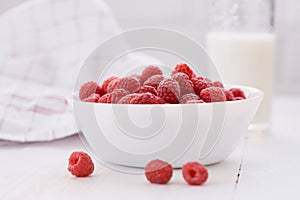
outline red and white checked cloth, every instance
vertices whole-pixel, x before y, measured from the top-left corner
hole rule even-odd
[[[76,128],[70,108],[67,104],[65,97],[72,93],[76,75],[79,69],[79,64],[96,45],[120,31],[109,8],[102,0],[30,0],[0,15],[0,76],[0,139],[24,142],[35,141],[46,141],[64,137],[76,133]]]

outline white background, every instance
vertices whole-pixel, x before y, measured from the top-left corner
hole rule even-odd
[[[204,43],[204,35],[206,28],[206,0],[162,0],[127,0],[123,1],[119,0],[105,0],[112,10],[118,22],[123,30],[139,27],[152,26],[170,28],[184,33],[192,37],[200,43]],[[300,50],[300,0],[277,0],[276,26],[277,42],[275,85],[275,92],[277,93],[300,94],[300,64],[300,58],[299,54]],[[25,0],[0,0],[0,13],[12,7]]]

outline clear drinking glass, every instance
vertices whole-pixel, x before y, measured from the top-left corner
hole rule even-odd
[[[252,123],[249,128],[253,130],[264,130],[268,129],[270,122],[272,99],[274,64],[275,36],[274,31],[274,14],[275,0],[207,0],[208,10],[208,18],[209,28],[206,37],[206,47],[209,55],[215,64],[225,84],[235,84],[255,87],[261,89],[264,93],[264,99]]]

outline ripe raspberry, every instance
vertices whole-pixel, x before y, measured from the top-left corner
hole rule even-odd
[[[101,89],[96,82],[92,81],[88,82],[87,82],[83,84],[80,88],[79,92],[79,96],[80,100],[83,100],[87,98],[92,94],[99,92]]]
[[[143,86],[142,86],[138,92],[139,93],[144,93],[148,92],[153,94],[157,96],[157,91],[154,87],[150,86],[145,86],[147,85]]]
[[[107,87],[107,93],[112,93],[115,88],[116,90],[116,88],[119,83],[121,79],[122,78],[116,78],[112,80],[111,80]]]
[[[191,79],[196,76],[195,75],[194,73],[187,64],[183,63],[178,63],[180,64],[177,64],[171,74],[171,76],[176,73],[181,72],[187,75],[188,75],[189,79]]]
[[[106,94],[101,97],[100,98],[98,101],[98,103],[112,103],[111,98],[112,100],[112,93],[108,93]]]
[[[160,83],[157,89],[158,95],[160,97],[165,100],[166,103],[169,103],[174,104],[179,102],[180,92],[180,88],[178,82],[173,79],[168,78],[170,79],[165,79],[162,81]]]
[[[156,96],[157,100],[156,104],[166,104],[165,100],[160,97],[157,96],[157,98]]]
[[[226,101],[226,96],[222,88],[216,87],[211,87],[209,88],[203,89],[200,94],[200,97],[203,101],[208,102],[221,102]]]
[[[159,97],[158,97],[151,93],[142,93],[140,94],[132,99],[131,98],[130,104],[163,104],[165,103],[164,100]]]
[[[133,94],[129,94],[121,98],[118,102],[118,104],[130,104],[130,101],[134,98],[140,95],[136,93],[131,93]]]
[[[182,96],[181,95],[179,102],[182,104],[184,104],[191,100],[200,100],[200,97],[197,95],[193,93],[188,93],[190,94],[186,94]]]
[[[208,178],[208,172],[206,168],[202,165],[197,162],[187,162],[182,168],[182,174],[184,179],[188,184],[193,185],[200,185],[206,182]]]
[[[94,165],[92,160],[88,154],[84,152],[73,152],[70,156],[69,158],[68,171],[70,171],[74,176],[79,177],[85,177],[93,173],[94,169]]]
[[[168,183],[171,178],[173,173],[173,169],[171,165],[169,163],[156,159],[157,160],[153,160],[148,163],[145,168],[145,173],[147,180],[151,183],[160,184],[164,184]]]
[[[134,77],[124,77],[126,78],[121,78],[114,89],[124,89],[128,91],[129,93],[133,93],[138,91],[140,88],[140,83],[138,79]]]
[[[176,80],[178,83],[180,87],[180,96],[182,96],[186,94],[193,93],[194,93],[193,84],[191,80],[189,80],[189,78],[186,74],[179,72],[177,73],[176,73],[172,75],[172,79]]]
[[[224,88],[223,83],[219,81],[215,81],[214,83],[213,81],[213,86],[216,87]]]
[[[156,66],[149,66],[145,68],[142,72],[140,78],[142,84],[149,78],[154,75],[161,75],[163,74],[160,68]]]
[[[239,88],[231,88],[230,90],[232,93],[234,97],[243,97],[241,98],[246,99],[246,97],[243,91]]]
[[[100,95],[98,94],[94,94],[96,93],[92,94],[88,97],[82,100],[82,101],[87,102],[91,102],[95,103],[99,101],[100,97]]]
[[[188,104],[193,104],[206,103],[204,101],[200,99],[201,100],[189,100],[185,103]]]
[[[110,83],[112,81],[118,78],[117,76],[112,76],[103,81],[102,85],[102,89],[104,92],[105,93],[109,92],[108,91],[108,86]]]
[[[231,101],[235,98],[234,97],[231,91],[229,90],[224,90],[224,91],[226,98],[227,101]]]
[[[121,89],[116,89],[110,94],[112,94],[111,97],[111,103],[118,103],[121,98],[129,94],[127,90]]]
[[[156,90],[158,86],[161,81],[165,79],[164,78],[163,75],[154,75],[152,76],[145,81],[144,84],[145,85],[154,87]]]
[[[244,100],[246,98],[240,97],[235,97],[234,96],[233,101]]]
[[[210,80],[208,79],[206,79],[202,77],[196,77],[192,79],[191,80],[194,86],[194,90],[197,95],[200,95],[200,93],[203,89],[208,88],[213,86]]]
[[[133,74],[133,75],[128,76],[131,77],[138,79],[136,80],[139,80],[141,86],[142,84],[142,83],[140,79],[141,75],[137,74]]]

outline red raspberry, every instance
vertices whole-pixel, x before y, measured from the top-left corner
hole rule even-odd
[[[206,79],[202,77],[196,77],[192,79],[191,80],[194,86],[194,90],[197,95],[200,95],[200,92],[204,89],[210,87],[212,87],[213,86],[210,80],[208,79]]]
[[[148,92],[153,94],[157,96],[157,91],[154,87],[150,86],[145,86],[147,85],[143,86],[142,86],[140,90],[139,89],[138,93],[144,93]]]
[[[180,87],[180,96],[191,93],[194,93],[193,84],[191,80],[189,80],[189,78],[186,74],[179,72],[177,73],[176,73],[172,75],[172,79],[176,80],[178,83]]]
[[[138,79],[134,77],[124,77],[126,78],[121,78],[114,89],[124,89],[128,91],[129,93],[133,93],[138,91],[140,88],[140,83]]]
[[[156,159],[157,160],[153,160],[148,163],[145,168],[145,173],[147,180],[151,183],[160,184],[164,184],[168,183],[171,178],[173,174],[173,169],[171,165],[169,163]]]
[[[246,97],[243,91],[239,88],[231,88],[230,90],[232,93],[234,97],[243,97],[241,98],[246,99]]]
[[[160,97],[165,100],[166,103],[169,103],[174,104],[179,102],[180,92],[180,88],[178,82],[173,79],[168,78],[170,79],[165,79],[162,81],[160,83],[157,89],[158,95]]]
[[[200,100],[200,97],[197,95],[193,93],[188,93],[190,94],[186,94],[182,96],[181,95],[179,102],[182,104],[184,104],[191,100]]]
[[[140,78],[142,84],[149,78],[154,75],[161,75],[163,74],[160,68],[156,66],[149,66],[147,67],[143,70],[141,75]]]
[[[208,102],[221,102],[226,101],[226,96],[222,88],[216,87],[211,87],[209,88],[203,89],[200,94],[200,97],[203,101]]]
[[[102,89],[104,92],[105,93],[109,92],[108,91],[108,86],[110,83],[112,81],[118,78],[119,77],[113,76],[110,77],[103,81],[102,85]]]
[[[122,78],[116,78],[112,80],[111,80],[107,87],[107,93],[112,93],[115,88],[116,90],[116,88],[119,83],[121,79]]]
[[[111,98],[112,100],[112,93],[108,93],[106,94],[101,97],[100,98],[98,102],[101,103],[112,103]]]
[[[244,100],[246,98],[240,97],[235,97],[234,96],[233,101]]]
[[[181,72],[187,75],[188,75],[189,79],[191,79],[196,76],[195,75],[194,73],[187,64],[183,63],[178,63],[180,64],[177,64],[171,74],[172,75],[176,73]]]
[[[156,96],[157,100],[156,104],[166,104],[165,100],[157,96],[157,98]]]
[[[134,98],[140,95],[136,93],[131,93],[133,94],[129,94],[121,98],[118,102],[118,104],[130,104],[130,101]]]
[[[68,169],[74,176],[79,177],[85,177],[93,173],[94,169],[94,165],[92,160],[88,154],[84,152],[74,152],[70,155],[69,160]]]
[[[206,182],[208,178],[208,172],[206,168],[202,165],[197,162],[187,162],[182,168],[182,174],[184,179],[188,184],[193,185],[200,185]]]
[[[164,100],[159,97],[158,97],[151,93],[142,93],[140,94],[132,99],[131,98],[130,104],[163,104],[165,103]]]
[[[223,83],[219,81],[215,81],[214,83],[213,81],[213,86],[216,87],[224,88]]]
[[[112,94],[111,97],[111,103],[118,103],[121,98],[129,94],[127,90],[121,89],[116,89],[110,94]]]
[[[91,102],[95,103],[99,101],[100,97],[100,95],[98,94],[94,94],[96,93],[92,94],[88,97],[82,100],[82,101],[87,102]]]
[[[227,101],[231,101],[235,98],[234,97],[231,91],[229,90],[224,90],[224,91],[226,98]]]
[[[137,78],[135,79],[139,80],[141,86],[142,84],[142,83],[140,79],[141,75],[135,74],[132,75],[128,77],[130,77]]]
[[[153,76],[152,76],[145,81],[144,84],[145,85],[154,87],[156,90],[158,86],[161,81],[165,79],[164,78],[163,75],[155,75]]]
[[[189,100],[185,103],[188,104],[193,104],[206,103],[202,100]]]
[[[87,82],[83,84],[80,88],[79,92],[79,96],[80,100],[83,100],[87,98],[92,94],[99,92],[101,90],[101,86],[100,88],[97,83],[93,81],[89,81],[91,82]]]

